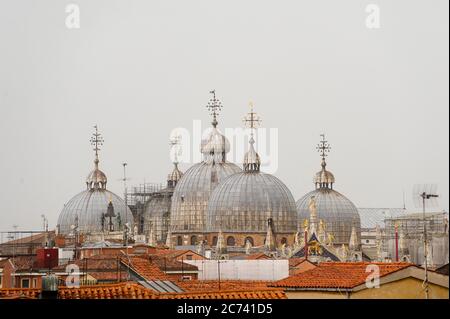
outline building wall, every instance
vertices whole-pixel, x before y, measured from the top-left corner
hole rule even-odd
[[[212,246],[216,245],[216,240],[218,233],[197,234],[195,233],[185,234],[187,233],[178,234],[174,233],[172,236],[172,243],[176,246],[182,246],[197,245],[200,240],[206,240],[207,245]],[[229,237],[234,237],[234,245],[228,245],[235,247],[244,247],[247,239],[249,236],[253,241],[253,246],[263,246],[266,238],[266,233],[224,233],[225,243],[227,243]],[[284,239],[288,245],[292,245],[294,241],[295,234],[291,233],[276,233],[275,236],[277,246],[281,246]],[[181,245],[179,245],[178,236],[181,236]]]
[[[425,299],[425,295],[422,286],[422,281],[411,277],[410,277],[393,282],[383,284],[378,288],[365,289],[347,294],[346,292],[318,291],[285,291],[288,299],[343,299],[347,298],[354,299]],[[430,299],[449,299],[449,292],[448,288],[429,283],[429,295]]]
[[[393,282],[383,284],[379,288],[365,289],[351,294],[351,299],[367,299],[374,298],[379,299],[383,298],[396,299],[425,299],[425,294],[422,285],[422,281],[412,277],[411,277]],[[449,292],[448,288],[429,283],[429,299],[449,299]]]

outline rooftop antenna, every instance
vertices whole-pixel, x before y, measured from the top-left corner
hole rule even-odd
[[[437,199],[437,184],[416,184],[413,188],[413,198],[415,207],[422,207],[423,211],[423,234],[424,256],[424,263],[425,277],[422,285],[425,291],[426,299],[429,299],[428,282],[428,263],[427,240],[426,213],[426,204],[428,204],[428,207],[434,207],[438,206]]]
[[[48,232],[48,220],[44,214],[41,214],[41,217],[43,221],[43,230],[46,232]]]

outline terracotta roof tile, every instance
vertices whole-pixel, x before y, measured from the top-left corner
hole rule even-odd
[[[168,276],[154,263],[148,257],[142,256],[130,256],[128,257],[122,257],[122,263],[128,266],[136,273],[148,280],[170,280]]]
[[[133,282],[124,282],[126,283],[108,284],[85,286],[78,288],[74,288],[60,287],[58,293],[58,299],[285,299],[286,296],[282,289],[272,288],[258,288],[243,290],[215,290],[198,292],[176,293],[157,293],[138,284]],[[40,289],[0,289],[0,299],[29,298],[38,298],[40,293]]]
[[[220,290],[247,290],[249,291],[255,289],[266,289],[271,282],[269,281],[261,281],[239,280],[222,280],[220,283]],[[193,280],[189,281],[181,281],[176,283],[187,292],[195,292],[214,291],[219,290],[219,282],[216,280]]]
[[[14,299],[29,298],[34,299],[38,298],[40,293],[40,289],[36,289],[14,288],[0,288],[0,299]]]
[[[316,268],[303,272],[275,282],[269,286],[275,287],[294,288],[337,288],[350,289],[359,285],[365,283],[366,279],[370,272],[366,272],[367,265],[378,265],[380,272],[380,277],[408,267],[412,265],[408,263],[377,263],[355,262],[342,263],[340,262],[325,262],[319,264]]]
[[[127,282],[125,283],[103,285],[84,286],[79,288],[73,288],[61,287],[58,292],[58,297],[61,299],[155,299],[158,295],[150,290],[145,288],[138,284],[131,282]]]
[[[161,294],[158,298],[165,299],[285,299],[287,298],[283,290],[279,289],[273,289],[268,288],[264,289],[244,290],[220,290],[200,292],[178,293],[170,293]]]

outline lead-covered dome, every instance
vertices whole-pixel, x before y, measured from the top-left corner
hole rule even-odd
[[[262,233],[267,231],[267,220],[272,217],[274,231],[281,233],[295,233],[297,229],[297,216],[295,201],[291,193],[284,183],[272,175],[259,172],[244,171],[233,175],[229,177],[214,190],[210,198],[207,213],[207,230],[210,232],[217,232],[221,230],[225,232],[253,233],[258,232]]]
[[[269,219],[274,233],[295,233],[297,229],[297,215],[295,201],[291,193],[284,183],[274,176],[260,172],[260,158],[254,147],[253,130],[249,142],[249,151],[244,155],[243,171],[233,175],[224,180],[213,192],[210,198],[207,213],[207,231],[212,232],[263,233],[267,232],[267,227]],[[252,130],[256,128],[255,124],[260,122],[253,110],[253,106],[251,103],[251,111],[244,120]]]
[[[78,231],[85,234],[95,232],[108,230],[108,221],[101,216],[107,213],[107,209],[110,201],[114,208],[115,216],[112,220],[115,230],[121,230],[126,222],[133,224],[133,217],[130,209],[126,207],[125,202],[117,195],[105,189],[88,189],[76,195],[64,205],[58,219],[58,234],[68,235],[73,232],[72,227],[78,224]]]
[[[58,233],[64,235],[73,234],[75,226],[80,234],[86,234],[99,231],[118,230],[122,230],[126,222],[130,224],[130,228],[133,224],[133,217],[131,211],[120,197],[106,189],[107,179],[106,175],[98,167],[99,162],[98,155],[99,147],[104,142],[96,126],[95,131],[91,140],[95,153],[94,168],[89,174],[86,179],[86,190],[76,195],[65,204],[59,216],[57,226]],[[111,218],[107,217],[108,207],[111,202],[112,208],[109,213],[114,212]]]
[[[312,197],[314,197],[317,210],[317,218],[324,221],[327,232],[333,235],[335,244],[349,244],[352,231],[352,227],[355,227],[358,239],[360,240],[361,227],[360,226],[360,218],[357,207],[346,197],[332,188],[335,182],[334,174],[326,170],[325,152],[329,150],[329,146],[325,140],[322,140],[318,147],[322,157],[322,169],[314,176],[314,181],[316,189],[308,193],[301,198],[296,203],[297,207],[299,226],[301,231],[304,220],[309,220],[310,216],[309,203]]]
[[[205,233],[205,225],[206,211],[211,193],[216,187],[221,182],[227,177],[241,171],[241,169],[233,163],[227,162],[226,155],[229,151],[230,147],[229,141],[217,128],[217,112],[221,107],[220,101],[215,96],[215,92],[212,90],[213,97],[207,106],[210,110],[213,117],[212,128],[207,131],[201,143],[200,148],[203,158],[202,162],[195,164],[187,170],[178,182],[173,193],[172,200],[170,222],[170,230],[174,233]]]
[[[171,232],[204,232],[205,228],[205,215],[211,193],[219,183],[229,176],[242,171],[239,167],[232,163],[226,162],[218,163],[210,162],[202,162],[196,164],[187,170],[182,177],[175,188],[172,198],[171,217]]]

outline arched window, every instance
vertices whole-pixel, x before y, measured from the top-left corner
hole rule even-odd
[[[212,245],[215,246],[217,245],[217,236],[214,236],[212,240]]]
[[[182,246],[183,244],[182,240],[182,236],[177,236],[177,244],[178,246]]]
[[[230,235],[227,239],[227,246],[235,246],[235,238],[231,236]]]
[[[285,244],[287,245],[287,239],[288,238],[284,237],[281,239],[281,243],[282,245]]]
[[[246,245],[247,241],[250,242],[251,246],[254,246],[254,241],[252,237],[248,236],[249,237],[246,237],[244,241],[244,245]]]
[[[193,235],[192,237],[191,235],[191,240],[190,241],[191,245],[196,245],[197,243],[197,236]]]

